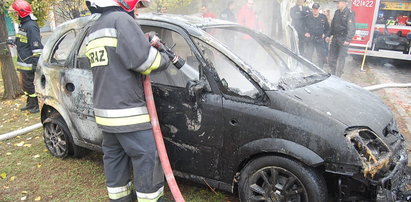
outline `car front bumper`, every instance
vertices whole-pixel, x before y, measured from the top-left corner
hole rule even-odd
[[[410,177],[409,168],[407,167],[408,161],[408,155],[406,147],[403,147],[403,149],[399,151],[399,159],[396,164],[393,170],[386,176],[374,182],[377,186],[377,196],[376,201],[380,202],[391,201],[406,201],[409,196],[407,196],[406,192],[409,191]]]

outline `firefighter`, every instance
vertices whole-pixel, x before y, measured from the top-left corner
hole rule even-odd
[[[304,7],[305,0],[297,0],[297,2],[295,6],[291,8],[290,13],[292,20],[292,24],[296,31],[297,31],[298,39],[298,45],[300,54],[302,55],[306,54],[304,52],[306,42],[304,34],[305,34],[305,30],[304,21],[306,18],[310,13],[309,7],[305,6]]]
[[[227,5],[228,5],[226,9],[220,14],[220,19],[227,20],[225,21],[237,22],[236,17],[233,11],[234,11],[235,7],[234,1],[229,1]]]
[[[137,5],[141,5],[142,1],[138,0],[86,0],[89,9],[93,14],[100,13],[100,17],[90,26],[86,39],[86,54],[90,62],[93,76],[94,87],[93,98],[95,121],[103,133],[102,149],[104,154],[103,160],[108,194],[110,201],[131,201],[133,193],[131,175],[134,176],[135,193],[139,201],[160,201],[163,195],[164,185],[164,176],[159,159],[151,127],[150,120],[143,92],[142,75],[148,75],[152,72],[166,69],[170,63],[169,57],[151,46],[145,35],[135,20],[134,9]]]
[[[13,10],[17,12],[19,19],[20,23],[18,33],[16,34],[16,38],[15,43],[17,47],[17,69],[20,73],[21,78],[22,82],[22,86],[24,93],[27,97],[26,106],[20,109],[23,111],[27,110],[32,113],[38,113],[39,109],[37,96],[35,92],[35,87],[33,83],[34,80],[36,67],[43,48],[41,41],[40,30],[38,25],[36,22],[37,18],[33,14],[31,7],[29,3],[23,0],[16,0],[12,5]]]
[[[329,25],[327,17],[323,14],[320,14],[319,10],[320,6],[318,3],[314,3],[312,7],[312,12],[305,20],[305,36],[307,39],[306,59],[307,57],[311,62],[314,51],[315,50],[317,54],[318,58],[317,62],[319,67],[323,68],[325,61],[326,57],[325,38],[329,31]]]
[[[346,58],[349,45],[352,39],[355,34],[355,17],[353,12],[347,6],[347,0],[340,0],[334,2],[338,2],[338,8],[335,13],[331,25],[330,31],[326,40],[328,42],[330,41],[330,37],[333,36],[332,41],[330,46],[329,59],[329,64],[332,74],[341,77],[345,64],[345,58]]]

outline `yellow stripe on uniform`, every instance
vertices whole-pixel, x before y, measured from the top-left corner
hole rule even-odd
[[[106,47],[117,47],[118,40],[116,38],[108,37],[103,37],[90,41],[86,46],[86,55],[88,58],[90,62],[92,69],[93,67],[102,66],[107,66],[109,63],[108,53],[107,52]]]
[[[141,73],[141,74],[146,75],[148,75],[153,71],[159,68],[161,64],[161,61],[162,57],[160,53],[161,52],[157,52],[156,58],[155,59],[153,63],[148,69]]]
[[[115,118],[108,118],[95,116],[96,122],[97,124],[105,126],[109,126],[113,127],[118,126],[125,126],[139,124],[145,123],[149,123],[150,121],[150,116],[147,114],[143,115],[129,117]]]
[[[144,193],[136,192],[138,200],[138,202],[157,202],[164,194],[164,187],[161,187],[159,190],[153,193]]]
[[[27,36],[21,34],[17,34],[16,37],[17,38],[18,38],[20,42],[24,43],[28,43],[28,39]]]
[[[118,41],[118,39],[117,38],[107,37],[103,37],[90,41],[86,46],[86,50],[87,52],[93,49],[97,48],[106,47],[104,46],[113,47],[117,47]]]
[[[107,187],[108,195],[111,200],[116,200],[127,196],[131,194],[131,190],[130,185],[131,187],[131,182],[129,182],[126,186],[118,187]]]
[[[33,94],[28,94],[28,96],[33,98],[37,97],[37,94],[35,93]]]
[[[16,66],[17,70],[32,71],[33,69],[32,64],[29,64],[21,62],[17,62]]]

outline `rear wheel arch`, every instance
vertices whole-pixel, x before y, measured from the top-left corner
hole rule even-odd
[[[41,113],[41,122],[43,125],[44,130],[46,130],[46,124],[54,124],[59,126],[63,131],[66,135],[65,136],[68,146],[69,152],[66,154],[59,156],[56,155],[51,152],[50,148],[48,148],[52,155],[61,158],[65,158],[68,156],[76,157],[78,158],[83,156],[87,154],[88,150],[77,145],[76,143],[76,139],[71,131],[69,127],[71,123],[69,119],[63,116],[63,114],[61,113],[56,109],[52,106],[44,104],[42,108]],[[46,136],[45,138],[46,147],[47,147]]]
[[[55,113],[58,113],[62,118],[67,125],[69,129],[72,136],[74,142],[77,144],[82,139],[78,136],[77,132],[72,130],[72,128],[75,128],[69,117],[67,113],[64,113],[65,110],[59,105],[54,105],[44,104],[41,110],[41,123],[45,123],[44,122],[47,118],[51,116]]]

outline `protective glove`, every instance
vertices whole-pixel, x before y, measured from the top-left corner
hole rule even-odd
[[[165,50],[164,45],[161,41],[161,40],[158,36],[154,31],[152,31],[145,34],[145,35],[151,45],[152,46],[161,52],[163,52]]]
[[[155,32],[151,31],[151,32],[145,34],[146,37],[149,41],[151,45],[152,46],[161,52],[166,54],[174,66],[179,69],[183,67],[185,63],[185,60],[176,55],[171,49],[164,44]]]
[[[12,39],[8,39],[6,42],[6,44],[13,46],[15,45],[15,41]]]

